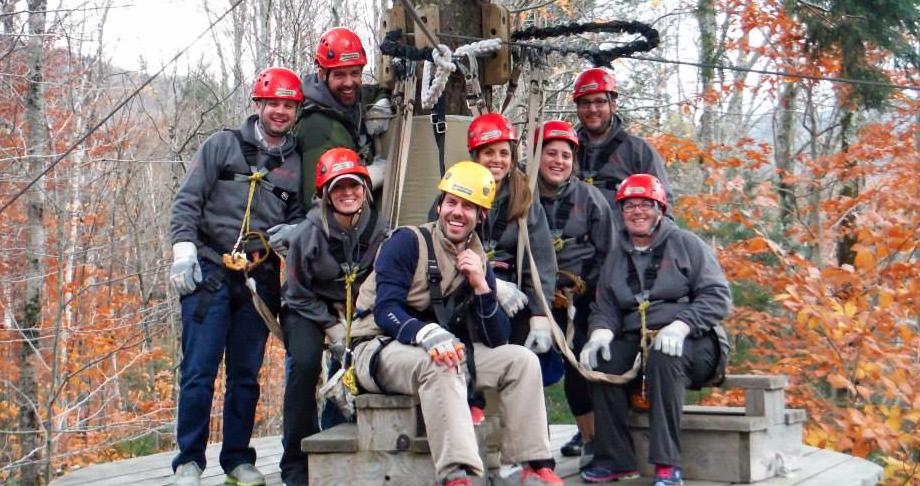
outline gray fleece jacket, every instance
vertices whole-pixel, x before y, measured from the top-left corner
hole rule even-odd
[[[646,311],[648,329],[659,329],[679,319],[691,327],[690,337],[699,337],[718,326],[731,309],[731,296],[727,281],[713,252],[700,238],[688,231],[680,229],[670,218],[662,218],[659,228],[655,232],[652,243],[648,249],[641,251],[634,248],[625,229],[618,232],[617,243],[607,256],[602,269],[595,300],[592,304],[589,320],[589,332],[602,328],[611,329],[616,336],[641,329],[636,301],[628,283],[628,259],[633,258],[640,281],[644,278],[644,270],[651,261],[653,249],[668,242],[654,285],[650,290],[651,307]],[[614,215],[619,220],[618,227],[622,228],[622,216]]]
[[[341,228],[333,216],[331,209],[327,209],[328,235],[322,230],[321,206],[312,208],[306,218],[296,229],[285,261],[286,277],[282,289],[283,305],[323,328],[330,327],[339,321],[336,305],[344,309],[346,297],[343,266],[349,260],[358,266],[357,278],[352,287],[352,298],[357,298],[360,286],[372,269],[378,247],[387,238],[388,224],[385,218],[378,217],[370,231],[366,247],[361,249],[360,240],[371,223],[373,209],[365,209],[354,228],[348,231]]]
[[[186,241],[195,243],[201,257],[220,264],[220,254],[231,250],[238,238],[247,203],[249,181],[234,180],[234,175],[248,174],[252,172],[245,159],[239,142],[230,131],[220,131],[208,138],[197,151],[174,199],[171,220],[171,240],[173,244]],[[256,115],[250,115],[240,128],[243,139],[260,148],[256,156],[257,170],[266,166],[272,158],[281,164],[270,171],[258,185],[251,204],[250,230],[266,235],[267,229],[281,223],[296,224],[304,218],[299,191],[301,180],[301,160],[295,148],[294,137],[286,137],[281,147],[268,149],[258,141],[255,131]],[[248,242],[246,251],[262,250],[261,242],[256,238]]]
[[[674,199],[663,161],[658,153],[644,139],[630,134],[624,130],[619,115],[613,115],[611,122],[611,128],[606,138],[596,143],[590,142],[587,131],[582,127],[578,128],[579,148],[576,154],[576,163],[579,177],[584,180],[591,179],[593,184],[600,189],[606,201],[614,210],[616,190],[622,180],[634,174],[650,174],[658,178],[665,189],[669,203],[667,214],[673,214]],[[611,151],[615,144],[617,149]]]
[[[540,197],[541,204],[545,212],[553,239],[562,238],[563,247],[555,252],[558,268],[572,273],[582,278],[592,290],[596,285],[600,271],[600,263],[609,252],[613,243],[613,224],[610,206],[604,201],[603,196],[598,189],[575,177],[571,177],[554,195]],[[559,278],[557,284],[567,279]]]

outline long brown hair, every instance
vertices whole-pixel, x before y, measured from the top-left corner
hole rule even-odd
[[[527,175],[517,168],[516,157],[513,157],[513,168],[502,182],[508,181],[509,185],[509,190],[510,204],[507,216],[508,220],[513,220],[527,216],[532,200],[532,193],[529,187],[528,179]]]

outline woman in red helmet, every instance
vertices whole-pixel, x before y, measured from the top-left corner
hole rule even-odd
[[[590,338],[581,351],[580,360],[585,367],[619,375],[631,368],[640,349],[640,335],[654,336],[646,360],[646,398],[650,405],[650,437],[649,462],[655,465],[655,486],[683,484],[680,451],[680,419],[686,389],[721,383],[730,348],[721,322],[731,309],[731,296],[727,281],[714,254],[707,244],[691,232],[679,228],[670,218],[663,217],[669,204],[664,188],[657,178],[648,174],[635,174],[624,179],[616,194],[614,217],[619,220],[616,247],[609,252],[602,268],[588,324]],[[629,385],[591,384],[595,418],[594,458],[581,475],[586,482],[599,483],[638,477],[638,467],[626,421],[635,382]]]
[[[473,160],[488,169],[492,174],[497,185],[497,193],[491,209],[478,230],[499,282],[498,295],[503,307],[512,319],[511,343],[523,345],[538,354],[546,353],[551,347],[550,325],[536,292],[542,292],[547,303],[552,302],[556,281],[556,260],[546,215],[530,191],[527,177],[517,166],[517,139],[510,121],[499,113],[481,115],[473,120],[468,130],[467,145]],[[518,222],[520,218],[526,219],[530,246],[539,274],[541,289],[535,288],[526,255],[521,268],[522,281],[518,281],[517,255],[518,249]]]
[[[315,190],[320,202],[308,213],[305,221],[296,228],[286,260],[286,277],[282,290],[283,305],[281,323],[290,367],[287,374],[283,410],[283,437],[284,451],[280,465],[282,480],[290,486],[307,484],[306,455],[299,449],[302,439],[319,431],[315,391],[321,370],[324,333],[333,345],[343,344],[345,335],[346,285],[350,285],[352,298],[357,298],[359,287],[372,269],[377,248],[385,238],[389,223],[370,205],[370,178],[366,168],[355,152],[346,148],[333,148],[324,153],[316,164]]]
[[[560,120],[546,121],[535,137],[534,145],[542,134],[543,144],[540,159],[538,184],[541,205],[544,209],[552,235],[558,268],[553,313],[555,320],[562,327],[571,326],[574,337],[574,351],[578,354],[587,340],[587,319],[594,296],[600,268],[597,262],[602,261],[612,247],[613,229],[611,209],[600,190],[575,176],[574,163],[579,140],[571,124]],[[591,452],[590,440],[593,435],[593,418],[588,383],[574,367],[565,362],[565,397],[578,425],[578,433],[561,448],[563,455],[589,457]]]

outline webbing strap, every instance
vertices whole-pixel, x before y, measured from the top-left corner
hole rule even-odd
[[[643,278],[644,282],[639,279],[637,268],[631,255],[627,255],[628,267],[627,283],[638,304],[649,300],[649,292],[653,286],[657,278],[659,269],[667,246],[667,239],[664,242],[653,250],[651,260],[649,264],[645,269],[643,273]]]
[[[586,148],[578,151],[577,156],[577,162],[582,174],[582,179],[586,182],[593,185],[605,188],[609,190],[616,190],[621,180],[606,177],[600,178],[596,176],[605,163],[606,164],[622,143],[626,142],[626,133],[621,127],[614,136],[611,142],[602,147],[599,154],[594,160],[593,164],[589,164],[587,157],[588,140],[584,136],[581,141],[581,146]]]
[[[354,254],[354,248],[352,252],[346,252],[342,240],[329,240],[329,251],[337,262],[343,262],[349,266],[354,265],[356,269],[359,263],[369,248],[377,223],[379,216],[378,211],[371,211],[367,224],[359,237],[357,250],[357,254]],[[348,272],[343,268],[343,274]]]
[[[443,91],[430,114],[434,137],[438,151],[438,157],[440,176],[443,177],[446,171],[445,160],[446,108],[446,96]]]
[[[223,283],[225,275],[225,268],[220,266],[199,284],[198,288],[200,293],[198,302],[193,313],[193,320],[199,323],[203,322],[215,293],[219,290]]]

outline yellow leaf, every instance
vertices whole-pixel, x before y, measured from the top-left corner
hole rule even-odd
[[[893,302],[893,294],[889,292],[883,292],[885,291],[879,293],[879,307],[883,310],[888,308]]]
[[[854,260],[854,264],[856,268],[863,269],[869,269],[875,266],[875,258],[873,254],[866,249],[860,249],[856,254]]]
[[[849,317],[851,317],[855,315],[857,309],[856,306],[855,302],[851,301],[846,302],[843,309],[845,315]]]
[[[831,386],[832,386],[836,389],[844,388],[848,388],[851,384],[846,378],[837,374],[831,375],[827,378]]]

